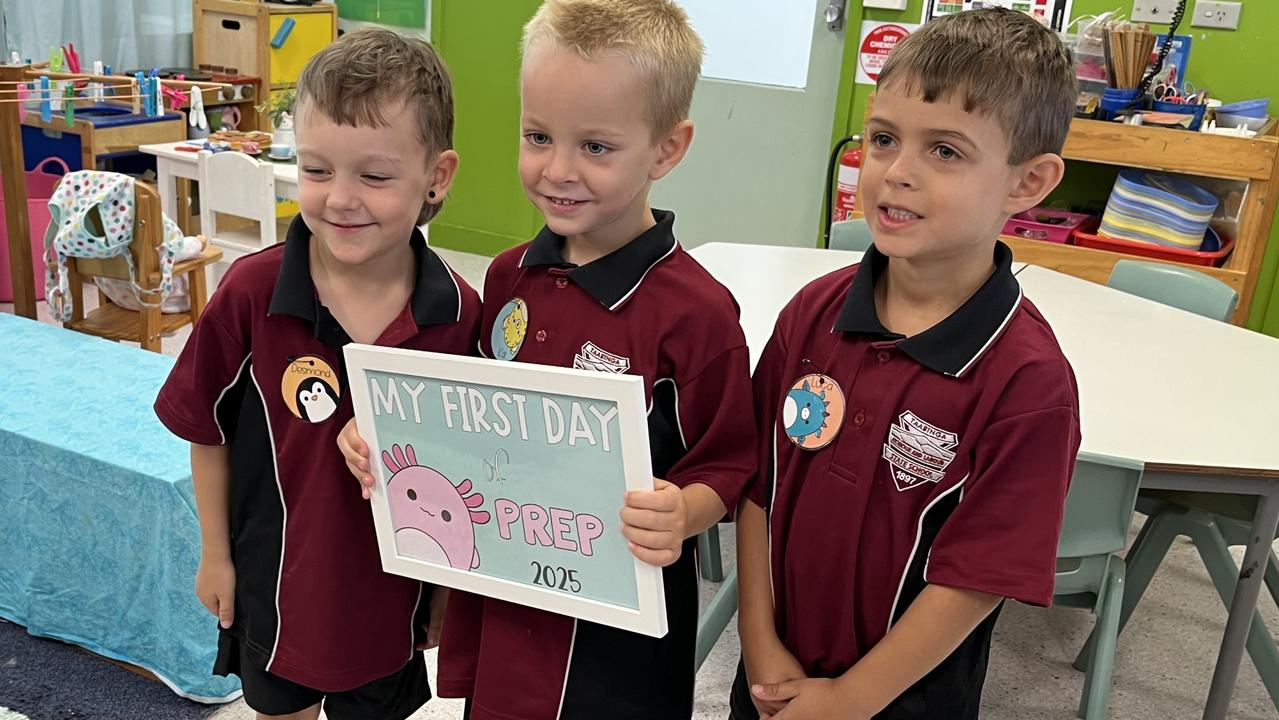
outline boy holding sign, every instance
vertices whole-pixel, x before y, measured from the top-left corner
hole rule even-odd
[[[663,567],[669,634],[660,640],[493,599],[453,592],[441,644],[439,692],[468,699],[471,720],[603,718],[689,718],[692,711],[698,579],[693,555],[695,537],[732,509],[752,470],[754,439],[746,347],[734,300],[674,239],[674,214],[649,208],[650,185],[676,167],[690,146],[694,130],[688,114],[701,63],[702,45],[682,10],[668,0],[548,0],[526,27],[521,81],[522,129],[519,168],[526,194],[546,219],[546,227],[531,242],[498,255],[488,270],[480,348],[493,358],[643,376],[650,407],[649,428],[655,490],[628,494],[620,515],[631,552],[642,561]],[[340,441],[356,476],[371,486],[365,447],[351,425]]]
[[[293,220],[284,243],[235,261],[202,315],[154,406],[168,429],[192,443],[192,472],[203,541],[195,593],[221,625],[215,674],[240,676],[247,704],[262,716],[314,720],[323,708],[331,720],[405,719],[431,697],[423,657],[414,645],[430,642],[424,623],[442,611],[444,594],[414,580],[382,572],[372,518],[348,479],[333,440],[353,412],[343,369],[343,347],[352,341],[465,355],[474,348],[480,316],[479,297],[429,248],[417,227],[439,212],[459,160],[452,148],[453,102],[448,70],[430,45],[383,30],[362,30],[346,35],[311,59],[298,81],[297,120],[300,216]]]

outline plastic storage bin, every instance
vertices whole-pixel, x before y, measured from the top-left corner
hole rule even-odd
[[[1078,228],[1094,231],[1100,219],[1091,215],[1047,208],[1035,208],[1011,216],[1002,230],[1003,235],[1063,244],[1068,243],[1073,232]]]
[[[67,165],[60,158],[52,157],[39,162],[33,170],[25,173],[28,199],[27,209],[34,280],[38,298],[43,296],[45,266],[43,259],[43,239],[51,218],[48,208],[48,201],[63,174],[69,172]],[[0,302],[12,302],[13,292],[9,261],[9,244],[7,234],[7,223],[0,221]],[[51,164],[60,167],[61,174],[47,173],[42,168]],[[2,186],[0,186],[0,218],[6,211]]]
[[[1193,117],[1188,129],[1192,131],[1200,130],[1208,105],[1198,104],[1190,104],[1155,101],[1151,101],[1151,110],[1161,112],[1189,115]]]

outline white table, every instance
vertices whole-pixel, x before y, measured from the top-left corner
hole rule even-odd
[[[178,151],[177,147],[184,145],[191,146],[186,142],[176,142],[159,144],[139,145],[139,151],[156,157],[157,167],[157,183],[163,213],[176,220],[184,215],[178,210],[176,183],[176,179],[181,178],[193,180],[198,179],[198,161],[196,152]],[[274,165],[275,191],[277,195],[286,199],[297,200],[298,169],[295,163],[271,163]]]
[[[733,293],[741,311],[741,320],[749,348],[752,369],[772,333],[776,317],[797,291],[810,281],[835,270],[860,262],[863,254],[858,252],[714,242],[693,248],[690,253]],[[1013,272],[1020,272],[1027,265],[1018,262],[1013,264]]]
[[[1279,515],[1279,340],[1194,315],[1037,266],[1014,267],[1025,293],[1049,320],[1078,377],[1083,454],[1145,463],[1143,487],[1254,495],[1260,497],[1220,651],[1203,717],[1225,719]],[[735,294],[742,309],[742,323],[754,358],[770,336],[776,315],[802,284],[856,257],[854,252],[835,257],[828,251],[715,243],[696,248],[691,253]]]
[[[1203,718],[1226,718],[1279,515],[1279,340],[1033,265],[1018,275],[1025,293],[1050,322],[1079,379],[1083,452],[1146,462],[1142,487],[1255,495],[1259,501],[1236,587]]]

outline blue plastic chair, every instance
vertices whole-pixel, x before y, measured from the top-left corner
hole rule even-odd
[[[1220,597],[1229,609],[1239,570],[1228,550],[1231,545],[1246,545],[1257,499],[1236,495],[1154,490],[1141,490],[1135,508],[1147,518],[1127,556],[1128,576],[1118,626],[1121,632],[1177,536],[1187,536],[1192,540]],[[1223,322],[1233,317],[1238,294],[1226,284],[1193,269],[1148,262],[1124,260],[1117,262],[1108,284],[1118,289]],[[1275,706],[1279,710],[1279,651],[1259,616],[1254,614],[1246,647]],[[1274,601],[1279,604],[1279,559],[1272,551],[1263,577]],[[1082,667],[1094,641],[1091,637],[1076,660],[1076,667]]]
[[[1120,624],[1126,569],[1124,560],[1114,553],[1124,549],[1142,472],[1142,464],[1082,455],[1077,462],[1067,497],[1062,531],[1059,543],[1054,603],[1059,606],[1091,609],[1097,617],[1093,635],[1095,639],[1080,656],[1087,664],[1078,668],[1086,672],[1077,715],[1086,720],[1100,720],[1106,717],[1116,647]]]
[[[867,221],[863,218],[834,222],[830,228],[829,249],[838,250],[864,252],[871,246],[873,239]]]
[[[1153,262],[1130,260],[1120,260],[1115,265],[1107,283],[1110,287],[1157,302],[1221,321],[1228,321],[1234,313],[1238,298],[1237,292],[1229,286],[1210,275],[1185,267]]]

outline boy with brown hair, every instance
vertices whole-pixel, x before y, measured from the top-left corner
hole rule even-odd
[[[739,621],[744,660],[731,696],[731,717],[783,720],[977,718],[994,620],[1005,597],[1043,606],[1051,603],[1064,501],[1080,438],[1075,378],[1046,321],[1024,296],[1011,270],[1011,250],[996,239],[1008,215],[1035,207],[1063,177],[1062,151],[1076,96],[1071,54],[1051,31],[1022,13],[993,9],[953,14],[928,23],[894,48],[882,73],[867,126],[859,194],[875,241],[860,264],[817,279],[800,291],[781,313],[755,373],[756,413],[762,440],[758,474],[738,517]]]
[[[755,462],[747,349],[733,298],[675,242],[673,214],[648,206],[650,185],[675,168],[689,148],[694,129],[688,115],[703,48],[682,10],[671,0],[548,0],[525,28],[519,171],[527,196],[545,217],[546,226],[532,241],[499,254],[487,272],[480,350],[490,358],[642,375],[650,405],[649,430],[655,490],[629,493],[620,514],[634,556],[663,569],[669,633],[658,639],[488,598],[452,592],[440,652],[439,693],[468,699],[470,720],[636,719],[670,720],[692,716],[697,610],[696,536],[734,508]],[[342,442],[354,473],[370,486],[367,449],[352,429]],[[581,468],[581,482],[591,482],[590,468]]]
[[[429,248],[417,227],[438,213],[459,161],[452,148],[453,92],[446,68],[429,44],[380,29],[347,34],[312,58],[298,80],[297,123],[300,216],[293,220],[284,243],[235,261],[208,305],[154,405],[168,429],[192,443],[192,471],[203,542],[195,592],[221,625],[215,674],[240,676],[247,704],[263,717],[315,720],[322,706],[331,720],[403,719],[431,697],[420,647],[434,642],[445,596],[422,583],[382,572],[372,517],[346,472],[334,440],[352,414],[341,349],[350,341],[466,355],[475,347],[480,317],[479,296]]]

